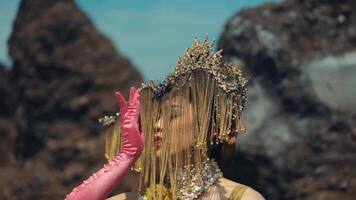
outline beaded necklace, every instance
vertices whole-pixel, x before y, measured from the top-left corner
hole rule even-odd
[[[177,199],[182,200],[192,200],[196,199],[211,186],[222,177],[222,173],[217,164],[213,159],[208,159],[202,163],[200,169],[196,169],[193,165],[189,173],[189,167],[185,165],[184,169],[183,169],[178,172],[177,183]],[[157,184],[155,187],[156,192],[162,193],[163,200],[172,200],[172,194],[167,187]],[[138,200],[152,200],[154,195],[153,188],[148,188],[146,191],[144,196],[140,196]]]

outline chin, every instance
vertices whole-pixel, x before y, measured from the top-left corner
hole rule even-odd
[[[161,156],[161,150],[159,149],[157,150],[156,151],[156,158],[160,158]]]

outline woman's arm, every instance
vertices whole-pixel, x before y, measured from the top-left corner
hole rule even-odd
[[[120,151],[115,158],[104,165],[102,169],[92,175],[80,185],[74,189],[71,193],[67,195],[66,200],[104,200],[112,191],[126,174],[136,161],[143,149],[144,141],[144,136],[140,129],[139,120],[140,109],[139,98],[140,94],[136,88],[132,87],[130,90],[130,97],[128,105],[122,95],[118,92],[115,93],[120,109],[121,119],[122,147]]]

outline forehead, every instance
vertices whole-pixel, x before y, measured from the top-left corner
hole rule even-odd
[[[189,101],[188,101],[185,99],[174,98],[172,99],[166,99],[166,100],[162,102],[162,107],[163,109],[172,108],[182,108],[189,107],[190,105]]]
[[[172,94],[167,93],[161,100],[161,104],[160,108],[161,112],[168,112],[173,111],[177,109],[189,109],[191,106],[191,104],[189,100],[189,96],[185,95],[181,92],[170,93]]]
[[[166,106],[169,105],[181,105],[181,106],[185,105],[189,105],[189,96],[186,95],[182,93],[176,92],[175,93],[169,94],[166,95],[165,98],[162,99],[162,104]]]
[[[189,89],[188,88],[188,92],[186,88],[183,90],[177,90],[166,93],[162,99],[163,102],[176,103],[182,104],[183,103],[189,103],[190,95]]]

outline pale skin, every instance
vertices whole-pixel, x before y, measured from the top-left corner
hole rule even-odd
[[[224,178],[220,178],[219,180],[206,191],[202,193],[199,199],[206,200],[220,200],[229,199],[234,188],[242,184]],[[188,108],[188,112],[182,112],[183,107],[173,101],[171,105],[172,113],[171,121],[176,120],[175,123],[176,124],[183,126],[194,127],[193,123],[194,115],[192,107],[190,103],[186,102],[189,106]],[[261,194],[249,187],[244,193],[241,200],[265,200]],[[126,193],[122,193],[117,195],[107,199],[109,200],[138,200],[138,194],[133,192],[128,192]],[[179,153],[193,144],[193,137],[184,137],[189,142],[184,142],[179,145],[172,145],[178,147],[174,149],[173,153]],[[163,121],[160,119],[156,122],[155,127],[156,131],[155,135],[162,137],[162,141],[160,145],[164,145],[164,134],[161,133]],[[179,120],[183,117],[181,113],[185,113],[189,116],[184,116],[186,120]],[[160,157],[161,153],[159,148],[156,153],[157,157]],[[192,128],[188,128],[188,130],[195,130]],[[187,134],[187,136],[192,135],[194,134]]]

